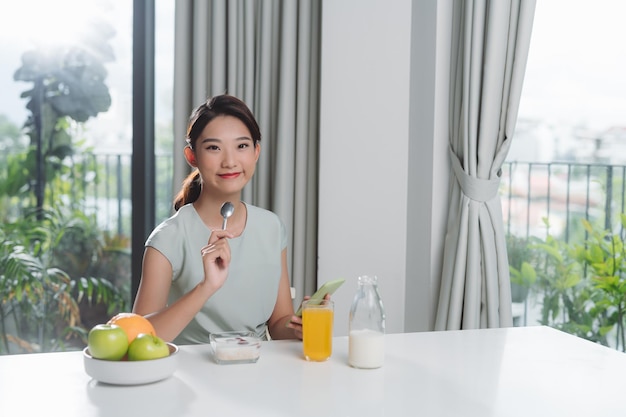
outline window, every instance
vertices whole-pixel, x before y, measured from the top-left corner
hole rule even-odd
[[[3,93],[0,97],[0,237],[0,307],[6,320],[0,323],[2,331],[11,341],[5,345],[6,338],[0,338],[0,354],[73,349],[83,345],[77,332],[67,339],[51,331],[49,322],[69,324],[78,319],[86,329],[110,316],[103,304],[92,306],[77,294],[93,285],[119,311],[130,310],[131,260],[131,158],[133,150],[133,2],[103,1],[85,3],[78,0],[23,0],[0,14],[0,89]],[[158,0],[156,4],[155,102],[157,189],[156,197],[157,222],[169,215],[171,204],[172,85],[174,4],[170,1]],[[69,277],[67,304],[61,304],[53,289],[67,284],[65,277]],[[30,287],[34,298],[20,301],[13,296],[16,292],[27,292]],[[48,279],[52,287],[36,292],[33,282],[44,283]],[[80,317],[72,316],[71,299],[79,303]],[[34,268],[31,259],[38,260],[39,269]],[[28,93],[37,87],[42,94]],[[22,261],[17,267],[14,259]]]
[[[518,315],[517,323],[530,325],[545,324],[624,350],[623,325],[614,313],[623,308],[617,304],[619,290],[608,285],[611,273],[599,270],[601,265],[610,266],[610,250],[619,250],[603,245],[602,240],[613,236],[617,245],[624,243],[624,231],[620,215],[625,212],[626,154],[623,150],[626,143],[626,47],[623,42],[626,29],[621,23],[626,7],[620,0],[603,0],[598,2],[559,0],[537,3],[532,37],[517,126],[507,162],[503,168],[502,193],[503,212],[509,240],[509,257],[512,268],[513,293]],[[626,276],[619,269],[614,276],[621,282]],[[593,277],[598,276],[605,280],[605,289]],[[594,233],[607,234],[603,239],[594,239]],[[597,249],[596,258],[593,263],[588,256]],[[602,333],[612,327],[608,336]]]

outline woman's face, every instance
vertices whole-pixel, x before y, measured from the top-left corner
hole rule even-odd
[[[255,146],[250,133],[245,124],[237,118],[232,116],[216,116],[204,129],[195,144],[195,165],[198,169],[202,178],[203,186],[211,195],[226,195],[240,193],[243,188],[253,176],[260,151],[260,145]],[[193,165],[194,161],[189,161]]]

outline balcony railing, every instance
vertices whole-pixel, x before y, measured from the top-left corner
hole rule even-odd
[[[535,236],[544,238],[548,233],[567,242],[584,237],[581,218],[603,226],[606,230],[621,231],[620,214],[624,212],[625,206],[626,166],[618,165],[564,162],[508,162],[503,165],[500,191],[505,229],[508,233],[523,237]],[[549,232],[546,227],[543,219],[548,219]]]
[[[623,235],[620,218],[626,207],[626,166],[616,165],[564,162],[508,162],[503,165],[500,191],[505,231],[510,235],[521,238],[537,237],[543,240],[548,234],[560,241],[572,244],[584,242],[588,236],[581,219],[589,221],[596,229],[606,229]],[[82,188],[76,194],[85,196],[84,212],[95,213],[102,229],[129,237],[131,229],[131,210],[130,155],[98,154],[74,160],[75,164],[89,164],[91,171],[77,166],[75,179],[79,179],[78,174],[93,171],[94,175],[74,181],[75,186]],[[172,201],[171,188],[172,157],[168,154],[157,155],[156,167],[157,222],[170,215]],[[524,296],[522,300],[514,302],[515,325],[537,324],[543,313],[542,309],[544,304],[540,292]]]
[[[620,226],[619,215],[624,212],[626,205],[626,166],[617,165],[565,162],[508,162],[503,165],[500,190],[505,232],[522,237],[535,236],[543,238],[548,233],[567,242],[584,236],[581,219],[602,223],[605,229],[614,230]],[[98,167],[95,176],[83,178],[75,183],[86,196],[84,210],[89,213],[96,213],[100,226],[105,230],[129,236],[131,228],[131,190],[130,174],[131,154],[97,153],[75,160],[75,164],[91,164]],[[156,189],[157,219],[165,219],[171,212],[172,193],[171,178],[173,157],[169,154],[157,154],[156,159]],[[544,219],[548,219],[550,230],[545,228]]]
[[[621,217],[625,210],[626,166],[606,164],[559,162],[542,163],[510,162],[503,165],[500,190],[509,256],[512,265],[520,273],[522,261],[529,262],[537,273],[537,283],[524,292],[524,286],[511,287],[518,295],[513,304],[514,324],[521,325],[547,324],[603,344],[624,350],[624,342],[619,339],[620,330],[624,324],[622,317],[622,301],[614,294],[614,288],[619,288],[624,278],[620,268],[614,261],[621,262],[621,248],[625,238]],[[595,255],[592,263],[580,257],[582,248],[587,248]],[[542,244],[524,247],[525,238],[537,237]],[[582,219],[589,221],[592,229],[585,228]],[[602,230],[611,232],[603,240]],[[587,230],[593,230],[594,236],[589,236]],[[610,258],[614,249],[616,258]],[[609,239],[610,234],[617,240]],[[612,246],[606,242],[615,242]]]
[[[95,153],[80,155],[74,158],[73,165],[73,172],[89,172],[88,167],[96,167],[92,174],[80,177],[74,174],[73,186],[78,187],[75,191],[85,197],[82,203],[84,212],[90,214],[95,214],[100,228],[104,230],[129,237],[132,229],[131,223],[132,207],[131,197],[133,184],[131,182],[131,155],[116,153]],[[156,214],[157,222],[166,218],[171,214],[172,202],[172,168],[173,163],[171,154],[160,153],[155,156],[156,173],[155,171]]]

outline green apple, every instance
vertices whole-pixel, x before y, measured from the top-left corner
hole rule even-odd
[[[159,337],[151,334],[140,333],[131,343],[128,348],[128,359],[131,361],[147,360],[156,359],[168,356],[170,352],[167,343]]]
[[[88,348],[92,357],[99,359],[112,360],[116,361],[122,359],[127,352],[129,346],[127,334],[120,326],[113,324],[98,324],[91,329],[88,334]]]

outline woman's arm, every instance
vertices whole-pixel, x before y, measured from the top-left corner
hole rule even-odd
[[[171,284],[172,266],[165,256],[157,250],[151,247],[146,248],[144,255],[141,280],[132,312],[146,316],[152,323],[158,336],[167,341],[171,341],[178,336],[200,310],[206,301],[222,286],[226,279],[230,260],[230,249],[226,237],[232,237],[227,231],[215,231],[211,236],[208,243],[201,251],[204,268],[204,279],[192,289],[169,306],[167,304],[168,296]]]
[[[287,250],[283,249],[281,256],[281,261],[282,269],[277,299],[273,312],[268,322],[269,332],[272,339],[302,339],[301,326],[294,324],[288,324],[294,317],[293,302],[291,298],[291,294],[287,264]]]

